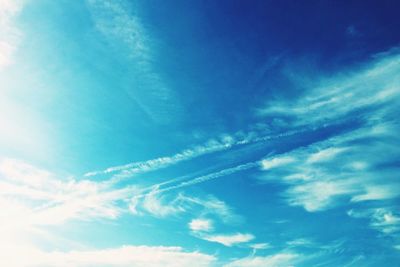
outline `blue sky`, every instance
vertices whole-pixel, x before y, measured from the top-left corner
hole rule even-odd
[[[395,1],[174,1],[82,0],[0,0],[0,265],[13,267],[48,266],[171,266],[213,266],[236,267],[265,266],[395,266],[400,265],[400,136],[400,34],[399,4]]]

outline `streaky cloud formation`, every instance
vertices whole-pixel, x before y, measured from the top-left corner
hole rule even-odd
[[[116,183],[126,178],[132,177],[136,174],[153,171],[171,166],[181,162],[191,160],[204,155],[227,150],[240,146],[244,146],[256,143],[261,143],[301,133],[310,129],[304,128],[302,129],[294,130],[273,135],[262,135],[263,133],[254,131],[243,134],[243,132],[239,132],[232,135],[224,134],[222,140],[218,140],[214,138],[209,140],[204,145],[197,145],[193,148],[186,149],[174,155],[162,157],[140,162],[134,162],[123,165],[111,167],[101,171],[92,171],[84,174],[85,177],[89,177],[104,174],[117,173],[112,176],[111,183]]]
[[[230,247],[237,244],[246,243],[254,239],[254,236],[250,234],[246,233],[234,233],[236,234],[218,235],[206,235],[199,237],[207,241],[220,243],[226,246]]]
[[[12,64],[13,62],[13,55],[17,48],[20,41],[21,36],[20,32],[17,27],[15,27],[13,21],[17,15],[22,9],[25,1],[21,0],[2,0],[0,3],[0,66],[0,70]]]
[[[63,181],[57,178],[51,173],[47,171],[39,169],[26,163],[11,159],[2,159],[0,163],[0,174],[3,181],[0,182],[1,191],[0,196],[6,208],[10,200],[15,203],[16,199],[20,203],[17,207],[21,206],[20,210],[26,214],[20,214],[21,218],[25,218],[27,223],[35,225],[60,224],[68,220],[74,219],[107,218],[117,218],[121,212],[121,208],[115,203],[128,195],[130,189],[112,190],[106,189],[100,184],[95,182],[84,180],[78,181],[71,179]]]
[[[224,266],[227,267],[240,267],[273,266],[278,267],[295,266],[293,265],[292,265],[294,261],[299,255],[290,253],[281,253],[279,254],[274,254],[276,255],[262,257],[262,256],[253,257],[249,257],[237,260],[234,261]]]
[[[112,44],[114,41],[121,42],[127,52],[127,56],[138,65],[130,71],[131,75],[128,79],[127,84],[124,89],[127,94],[142,111],[154,122],[163,125],[172,122],[172,116],[177,116],[179,113],[178,102],[174,96],[174,92],[170,90],[159,74],[154,69],[152,62],[154,46],[154,42],[150,36],[146,33],[146,29],[141,22],[139,17],[128,11],[137,9],[135,2],[123,1],[93,0],[88,0],[87,2],[97,29],[109,39]],[[139,81],[133,78],[136,76],[143,77]],[[134,85],[139,85],[139,91]]]
[[[10,267],[27,266],[75,266],[79,267],[88,266],[119,266],[123,267],[132,266],[157,266],[180,267],[187,266],[195,262],[196,266],[202,267],[211,266],[215,260],[214,256],[204,254],[197,252],[186,252],[180,247],[162,247],[134,246],[121,246],[123,247],[109,249],[85,251],[53,252],[35,251],[26,251],[28,257],[10,259],[9,264]]]
[[[165,2],[117,0],[53,1],[0,0],[0,266],[20,267],[73,266],[83,267],[136,266],[204,267],[295,266],[397,266],[400,261],[400,149],[400,96],[399,3],[365,3],[354,5],[326,2],[301,4],[265,1],[231,1],[210,3],[177,1],[173,6]]]

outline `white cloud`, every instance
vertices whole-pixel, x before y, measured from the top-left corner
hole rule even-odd
[[[156,124],[163,125],[170,123],[180,117],[180,103],[177,98],[175,92],[169,88],[161,76],[153,65],[153,51],[157,47],[157,43],[149,34],[143,24],[135,2],[124,0],[117,1],[107,0],[87,0],[88,8],[91,13],[95,28],[109,41],[111,48],[118,47],[119,52],[125,52],[127,59],[133,63],[130,68],[123,88],[128,96],[149,120]]]
[[[286,193],[286,195],[289,199],[289,204],[296,206],[303,206],[307,211],[311,212],[323,210],[327,208],[331,207],[335,198],[340,196],[350,194],[356,191],[352,181],[316,181],[294,186],[289,189]]]
[[[28,249],[22,250],[23,256],[14,254],[12,258],[7,256],[0,258],[0,264],[3,260],[4,266],[15,267],[36,267],[34,266],[49,267],[56,266],[63,267],[67,267],[71,266],[78,267],[103,266],[128,267],[143,267],[141,266],[156,267],[160,266],[177,267],[195,266],[204,267],[213,266],[214,261],[216,260],[214,256],[209,255],[198,252],[186,252],[180,247],[167,247],[161,246],[157,247],[143,246],[122,246],[122,247],[107,249],[83,251],[53,252],[46,252],[34,249]]]
[[[398,88],[399,78],[396,74],[400,68],[400,56],[391,54],[385,57],[377,58],[373,63],[362,70],[355,72],[351,72],[347,75],[333,75],[324,79],[319,79],[318,83],[304,85],[304,78],[296,76],[293,72],[290,77],[293,79],[299,78],[295,82],[308,87],[306,97],[295,98],[293,101],[271,102],[258,111],[259,115],[278,117],[282,115],[288,116],[294,119],[294,125],[320,125],[328,121],[334,121],[344,117],[352,112],[371,107],[380,104],[384,104],[393,105],[393,100],[398,98],[400,94]]]
[[[224,202],[213,196],[209,195],[203,198],[191,196],[187,196],[181,193],[178,194],[171,197],[163,195],[156,186],[153,190],[146,194],[133,196],[129,205],[129,208],[133,214],[139,215],[144,213],[148,213],[154,216],[159,217],[173,216],[179,213],[186,212],[194,213],[200,216],[214,215],[225,223],[230,223],[240,221],[240,216],[236,215],[231,207],[230,207]]]
[[[248,170],[260,166],[260,162],[258,161],[254,161],[256,162],[250,162],[232,167],[215,172],[189,179],[173,185],[166,187],[160,189],[159,192],[165,192],[182,188],[190,186],[194,186],[194,185],[212,180],[242,171]],[[177,181],[173,181],[174,183]]]
[[[13,159],[5,158],[6,159],[1,159],[0,164],[0,175],[4,178],[12,181],[18,184],[30,186],[35,188],[42,187],[46,186],[46,184],[51,182],[51,173],[47,171],[37,168],[31,165],[24,162]]]
[[[181,151],[173,155],[160,157],[144,161],[134,162],[122,165],[110,167],[103,170],[93,171],[88,172],[83,176],[87,177],[101,175],[113,174],[112,178],[108,183],[116,183],[126,178],[128,178],[141,173],[159,170],[179,163],[197,158],[197,157],[213,153],[228,150],[240,146],[257,143],[261,143],[277,139],[294,135],[309,130],[307,129],[299,129],[277,134],[266,134],[267,127],[263,127],[263,130],[256,131],[244,132],[240,131],[233,134],[223,134],[218,138],[213,138],[202,144],[196,145]],[[290,158],[285,158],[280,160],[282,161],[273,160],[272,164],[275,166],[286,163],[290,163]],[[270,164],[266,159],[264,163],[267,168]]]
[[[8,66],[13,63],[13,55],[18,45],[20,37],[20,33],[18,29],[14,26],[14,20],[18,13],[22,10],[24,1],[20,0],[0,0],[0,70]]]
[[[208,232],[214,229],[212,220],[208,219],[193,219],[189,224],[190,231],[191,230],[197,232]]]
[[[290,118],[292,126],[307,125],[314,129],[320,129],[330,125],[338,125],[337,130],[341,124],[351,122],[351,130],[347,130],[327,139],[264,160],[268,173],[261,178],[265,180],[272,179],[281,181],[287,185],[288,189],[282,194],[289,205],[300,206],[310,212],[321,211],[349,202],[375,201],[377,206],[385,201],[397,199],[400,195],[398,181],[398,171],[393,163],[400,155],[398,148],[400,127],[396,120],[398,116],[400,91],[399,86],[400,54],[386,53],[385,55],[377,57],[372,64],[367,66],[363,69],[319,80],[315,86],[304,84],[307,88],[303,95],[291,101],[272,102],[258,113],[266,116],[279,117],[283,115]],[[371,226],[385,233],[397,231],[398,226],[387,222],[379,211],[368,214],[371,218]],[[280,164],[282,158],[289,158],[294,160]],[[386,218],[393,218],[387,214]]]
[[[279,167],[295,162],[297,160],[293,157],[288,156],[284,156],[282,157],[274,157],[276,158],[262,160],[261,164],[263,169],[266,170],[274,168]]]
[[[234,233],[236,234],[218,235],[204,235],[200,236],[200,238],[208,241],[213,242],[219,243],[229,247],[243,243],[246,243],[254,239],[254,237],[252,234],[244,233]]]
[[[165,217],[170,215],[174,215],[178,213],[184,212],[186,209],[183,202],[181,198],[178,197],[171,201],[167,203],[163,203],[163,198],[158,194],[157,190],[151,192],[145,196],[142,205],[144,210],[157,217]]]
[[[16,47],[6,42],[2,41],[0,41],[0,69],[11,64],[12,62],[12,56],[16,48]]]
[[[138,162],[134,162],[127,164],[118,166],[110,167],[102,171],[95,171],[86,173],[85,176],[93,176],[101,174],[105,174],[117,172],[118,174],[114,175],[115,183],[121,179],[133,176],[133,175],[144,172],[152,171],[171,166],[181,162],[193,159],[200,156],[224,150],[231,148],[233,146],[249,142],[249,140],[245,138],[236,141],[232,136],[228,135],[224,135],[222,140],[211,139],[205,144],[196,146],[190,149],[186,149],[174,155],[170,156],[161,157],[145,161]]]
[[[262,250],[266,249],[271,248],[271,245],[268,243],[257,243],[253,244],[250,244],[249,247],[254,249],[255,250]]]
[[[346,149],[347,148],[343,148],[331,147],[317,152],[310,155],[308,159],[308,162],[311,163],[327,161],[332,159],[337,155],[340,153],[344,152]]]
[[[39,250],[37,245],[31,243],[30,238],[46,235],[47,231],[37,226],[50,225],[59,225],[73,219],[86,220],[97,218],[116,219],[122,211],[117,202],[124,199],[136,190],[130,188],[116,189],[110,188],[101,183],[86,180],[78,181],[72,179],[62,180],[56,178],[54,174],[17,160],[4,159],[0,161],[0,210],[0,234],[2,238],[0,242],[0,249],[7,254],[1,257],[0,264],[12,267],[28,266],[75,266],[79,267],[100,266],[169,266],[174,267],[187,266],[194,262],[199,266],[212,266],[215,257],[197,252],[187,252],[179,247],[164,247],[126,246],[110,249],[61,252],[50,252]],[[145,206],[149,211],[162,216],[170,212],[162,206],[161,200],[150,194],[145,201]]]
[[[297,239],[286,242],[287,245],[293,247],[304,246],[302,247],[306,246],[310,246],[313,245],[314,242],[311,240],[303,238],[298,238],[300,239]]]
[[[400,230],[400,216],[395,214],[390,210],[381,208],[374,210],[371,219],[372,220],[371,225],[372,227],[377,229],[384,233],[388,234],[392,233],[397,232]]]
[[[134,162],[123,165],[110,167],[103,170],[87,172],[84,176],[89,177],[99,175],[117,173],[113,175],[112,182],[118,182],[122,179],[130,177],[141,173],[153,171],[168,167],[179,163],[185,161],[191,160],[201,156],[217,152],[228,150],[235,147],[255,143],[260,143],[286,136],[291,135],[298,131],[284,133],[273,135],[263,135],[263,132],[256,132],[252,131],[247,133],[239,132],[232,134],[224,134],[219,138],[213,138],[202,144],[196,145],[181,151],[173,155],[160,157],[144,161]]]
[[[394,184],[378,185],[369,185],[369,184],[364,187],[364,192],[361,194],[352,197],[350,201],[357,202],[371,200],[382,200],[395,198],[399,196],[400,196],[400,185],[396,183],[392,183]]]
[[[275,267],[286,267],[295,266],[293,265],[295,261],[299,256],[298,254],[288,253],[278,253],[278,254],[267,256],[261,257],[263,256],[256,256],[248,257],[233,261],[223,266],[226,267],[258,267],[262,266]]]
[[[400,156],[399,150],[393,148],[398,146],[399,138],[393,134],[400,130],[400,125],[394,121],[392,117],[396,112],[392,102],[383,109],[375,109],[376,113],[371,114],[363,125],[351,130],[312,144],[292,150],[283,154],[267,158],[262,161],[263,164],[267,163],[267,168],[262,169],[269,171],[260,179],[280,181],[289,187],[282,195],[289,204],[295,206],[300,206],[311,212],[325,210],[344,203],[353,202],[369,201],[373,200],[377,201],[395,199],[400,196],[397,189],[399,186],[397,181],[398,171],[393,164],[394,160]]]
[[[0,159],[0,176],[3,180],[0,184],[0,197],[4,203],[10,203],[9,200],[14,200],[20,203],[24,208],[26,220],[32,225],[61,224],[68,220],[74,219],[85,220],[96,218],[102,218],[115,219],[122,212],[116,203],[126,197],[132,191],[128,188],[115,190],[104,186],[100,183],[86,180],[77,181],[73,179],[64,180],[58,179],[51,173],[20,161],[9,159]]]
[[[371,228],[375,229],[383,233],[388,235],[400,232],[400,215],[394,212],[394,210],[390,208],[372,208],[374,209],[360,210],[349,210],[348,213],[349,216],[355,218],[369,218]]]

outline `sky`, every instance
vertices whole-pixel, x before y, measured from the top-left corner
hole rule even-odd
[[[257,1],[223,0],[219,1],[105,0],[0,0],[0,265],[11,267],[133,267],[137,266],[206,267],[400,266],[400,21],[398,1]]]

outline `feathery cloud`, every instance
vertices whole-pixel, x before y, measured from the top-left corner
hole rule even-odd
[[[120,50],[126,51],[128,58],[135,62],[135,68],[130,69],[131,73],[122,87],[128,95],[151,121],[160,125],[164,125],[171,122],[175,117],[179,117],[180,108],[179,102],[173,90],[168,87],[161,74],[156,71],[152,60],[156,47],[155,43],[143,24],[133,1],[88,0],[87,2],[96,28],[112,45],[119,44]]]
[[[295,266],[293,265],[295,261],[299,256],[298,254],[290,253],[279,253],[277,254],[266,256],[256,256],[248,257],[236,260],[224,265],[224,267],[256,267],[261,266],[280,267],[284,267]]]
[[[0,177],[4,180],[0,182],[0,197],[4,206],[11,200],[17,200],[24,208],[26,221],[33,225],[61,224],[68,220],[75,219],[85,220],[93,218],[102,218],[115,219],[122,211],[116,203],[129,195],[131,190],[130,188],[118,189],[105,188],[102,184],[86,180],[77,181],[73,179],[63,180],[57,178],[51,173],[23,162],[11,159],[0,159]]]
[[[47,267],[54,266],[71,266],[82,267],[97,266],[140,267],[145,266],[154,267],[158,266],[179,267],[184,267],[195,264],[200,267],[211,267],[216,260],[214,256],[205,254],[198,252],[185,252],[182,247],[146,246],[122,246],[120,247],[107,249],[78,251],[56,252],[47,252],[35,249],[28,249],[22,250],[24,257],[8,257],[7,255],[3,258],[0,261],[11,267],[17,267],[24,266],[28,267],[39,266]]]
[[[398,114],[400,90],[399,86],[399,76],[394,74],[400,70],[400,55],[389,54],[377,59],[373,64],[362,70],[346,75],[321,80],[319,86],[307,90],[304,97],[300,97],[293,103],[286,103],[277,105],[273,102],[264,115],[273,114],[278,116],[280,111],[294,117],[295,124],[318,125],[331,124],[339,120],[346,121],[358,120],[358,122],[347,130],[308,145],[290,150],[286,153],[265,158],[262,162],[262,168],[267,174],[261,179],[279,181],[288,185],[288,188],[282,195],[290,205],[301,206],[308,211],[312,212],[325,210],[347,202],[375,201],[399,198],[398,182],[395,178],[399,174],[392,162],[400,156],[399,151],[395,148],[400,143],[400,139],[392,133],[400,131],[400,126],[395,118]]]
[[[240,244],[249,242],[255,238],[252,234],[244,233],[236,233],[232,234],[224,234],[208,235],[204,235],[200,236],[200,238],[208,241],[213,242],[219,243],[225,246],[229,247]]]
[[[208,232],[212,230],[213,230],[213,224],[212,220],[208,219],[203,219],[199,218],[201,219],[194,219],[190,221],[189,226],[189,227],[191,231],[200,232]]]
[[[19,30],[15,25],[14,21],[19,12],[22,10],[25,1],[21,0],[0,0],[0,70],[8,66],[13,63],[13,55],[18,46],[19,41],[21,37],[21,34]]]
[[[351,217],[356,218],[370,218],[370,224],[371,228],[375,229],[383,233],[388,235],[400,232],[400,215],[391,208],[386,207],[384,208],[372,208],[365,210],[359,210],[355,209],[349,210],[347,214]]]

